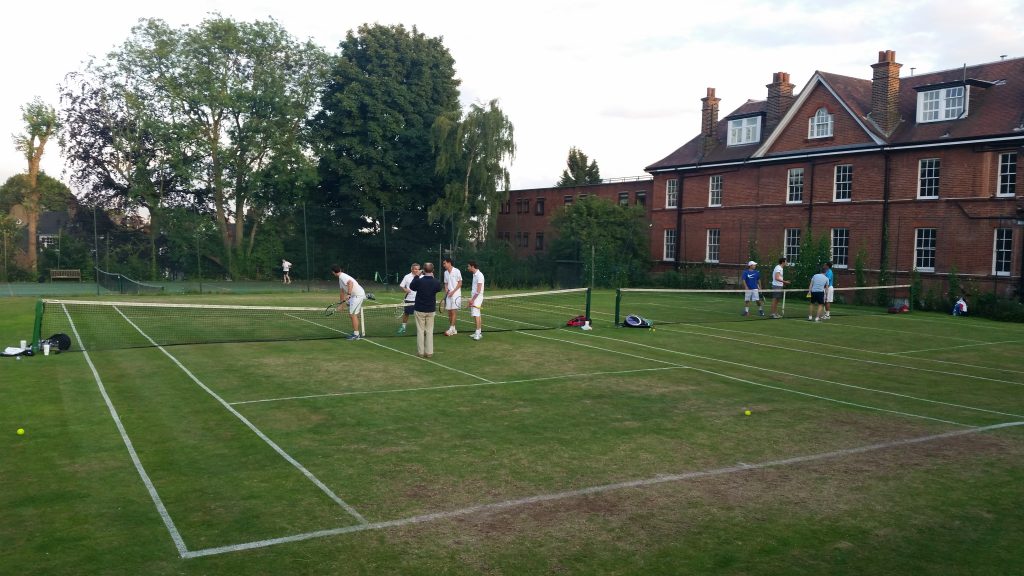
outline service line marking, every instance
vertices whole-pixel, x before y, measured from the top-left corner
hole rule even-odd
[[[820,453],[750,464],[743,463],[733,466],[652,477],[543,494],[392,520],[309,532],[275,538],[191,551],[184,554],[187,559],[262,548],[277,545],[370,530],[380,530],[449,519],[483,513],[497,512],[520,507],[629,489],[644,488],[657,485],[709,478],[757,470],[768,469],[841,458],[866,453],[931,442],[1000,429],[1024,425],[1024,422],[1009,422],[987,426],[947,432],[933,435],[890,441]]]

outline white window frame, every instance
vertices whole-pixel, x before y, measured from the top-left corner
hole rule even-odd
[[[1013,241],[1013,228],[996,228],[994,231],[992,273],[997,276],[1010,276],[1012,271]]]
[[[792,168],[787,171],[787,204],[802,204],[804,184],[804,168]]]
[[[919,164],[917,184],[917,199],[939,199],[941,178],[941,160],[938,158],[926,158],[919,160]],[[925,190],[929,192],[928,194],[924,194]],[[929,193],[934,189],[934,193]]]
[[[678,234],[676,229],[665,229],[663,235],[663,261],[675,261],[676,247],[678,240]]]
[[[705,262],[710,263],[718,263],[720,258],[720,229],[716,228],[711,228],[706,230],[706,253]]]
[[[960,119],[967,117],[969,106],[969,86],[963,85],[919,92],[917,100],[917,123],[926,123]]]
[[[718,207],[722,206],[722,175],[714,175],[709,177],[709,196],[708,205],[711,207]]]
[[[753,116],[737,119],[729,120],[728,125],[728,135],[727,146],[736,146],[760,142],[761,120],[761,116]]]
[[[833,262],[833,268],[839,268],[843,269],[848,268],[849,260],[849,228],[831,228],[830,260]]]
[[[41,251],[48,248],[57,248],[59,241],[57,234],[37,234],[37,242],[38,250]]]
[[[814,115],[808,119],[808,139],[825,138],[833,136],[833,115],[828,113],[827,109],[823,107],[818,109]]]
[[[915,231],[915,236],[914,269],[921,272],[934,272],[937,254],[937,228],[917,228]]]
[[[833,202],[848,202],[852,201],[853,169],[852,164],[835,165],[834,176]]]
[[[679,179],[670,179],[666,181],[665,209],[674,209],[678,207],[678,191]]]
[[[784,236],[784,256],[789,264],[794,264],[799,261],[801,245],[801,228],[786,228]]]
[[[1017,162],[1018,156],[1016,152],[1008,152],[999,155],[999,160],[997,184],[996,197],[1016,197]]]

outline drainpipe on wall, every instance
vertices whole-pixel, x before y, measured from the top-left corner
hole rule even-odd
[[[680,268],[681,256],[684,252],[682,249],[685,236],[683,233],[683,222],[682,211],[684,191],[684,184],[685,180],[684,175],[680,172],[679,179],[679,183],[676,210],[676,228],[677,232],[676,253],[674,256],[674,269],[678,272]]]

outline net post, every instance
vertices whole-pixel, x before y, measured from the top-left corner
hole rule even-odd
[[[585,314],[587,321],[592,321],[591,314],[591,300],[592,288],[588,287],[586,291]]]
[[[360,337],[366,337],[366,329],[364,312],[362,306],[360,306],[359,316],[360,332]]]
[[[41,347],[41,331],[44,309],[44,304],[42,299],[38,299],[36,305],[36,312],[34,321],[32,341],[32,347],[34,351],[38,351]]]
[[[620,326],[620,306],[622,295],[622,289],[617,287],[616,292],[614,320],[615,326]]]

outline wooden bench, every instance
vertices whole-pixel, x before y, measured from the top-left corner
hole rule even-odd
[[[82,281],[81,270],[79,269],[50,269],[50,281],[64,279]]]

